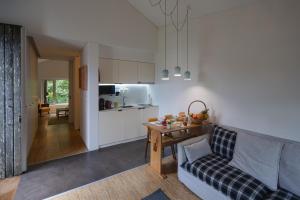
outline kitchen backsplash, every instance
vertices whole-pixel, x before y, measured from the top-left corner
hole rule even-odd
[[[150,85],[144,84],[117,84],[115,85],[116,89],[116,92],[120,92],[119,96],[113,95],[100,95],[99,99],[100,98],[114,102],[118,102],[121,107],[122,103],[122,98],[124,94],[127,98],[125,98],[125,101],[126,105],[137,104],[147,104],[151,103],[150,96],[149,91],[150,93],[149,86]]]

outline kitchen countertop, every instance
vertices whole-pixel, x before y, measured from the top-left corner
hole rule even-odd
[[[121,108],[123,107],[109,109],[101,110],[99,110],[99,112],[103,112],[116,111],[124,111],[134,109],[142,109],[154,107],[159,107],[156,105],[143,104],[140,104],[136,105],[126,105],[129,106],[133,106],[131,107]]]

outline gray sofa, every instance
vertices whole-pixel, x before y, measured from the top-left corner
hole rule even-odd
[[[202,199],[207,200],[244,199],[248,199],[291,200],[300,200],[299,194],[300,184],[300,153],[300,143],[257,133],[232,127],[222,126],[228,130],[231,130],[237,133],[238,138],[240,133],[257,137],[257,141],[261,138],[282,143],[282,149],[280,152],[280,165],[278,176],[278,190],[271,190],[261,182],[250,175],[234,167],[229,165],[230,159],[217,155],[213,153],[198,159],[198,160],[193,163],[189,163],[186,156],[184,146],[198,142],[206,138],[211,142],[214,130],[213,126],[207,130],[207,134],[184,141],[178,144],[178,176],[179,180],[198,196]],[[284,162],[293,163],[294,169],[289,168],[282,163]],[[238,184],[230,179],[235,176],[239,178],[240,183]],[[245,186],[246,181],[248,185]],[[289,189],[293,190],[292,193]],[[297,195],[294,193],[296,191]]]

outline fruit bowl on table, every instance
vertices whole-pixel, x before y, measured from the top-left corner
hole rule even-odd
[[[200,100],[196,100],[192,102],[191,102],[188,108],[188,115],[191,123],[194,124],[202,124],[202,122],[207,121],[209,117],[208,112],[209,110],[204,102]],[[191,113],[190,110],[192,104],[194,104],[195,103],[202,103],[204,107],[204,110],[200,111],[202,112],[196,113]]]

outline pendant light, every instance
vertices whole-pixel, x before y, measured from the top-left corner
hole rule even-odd
[[[161,78],[161,80],[169,80],[169,72],[167,68],[167,59],[166,61],[167,57],[167,13],[166,15],[167,11],[167,0],[165,0],[165,67],[162,71]]]
[[[188,68],[189,68],[189,19],[188,21],[189,17],[189,12],[190,8],[188,6],[187,11],[187,23],[186,21],[187,29],[187,69],[184,74],[184,80],[191,80],[191,73]]]
[[[179,65],[179,0],[177,0],[177,21],[176,25],[177,41],[177,64],[174,69],[174,76],[176,77],[180,77],[181,75],[181,67]]]

